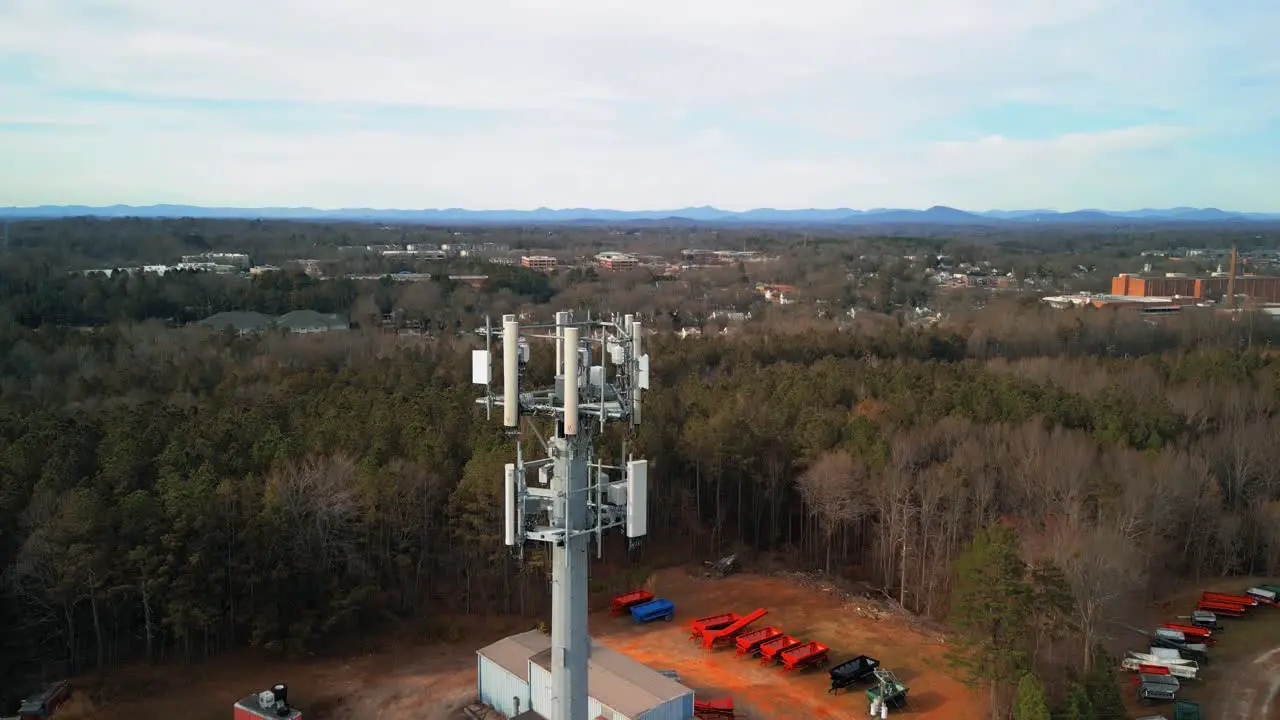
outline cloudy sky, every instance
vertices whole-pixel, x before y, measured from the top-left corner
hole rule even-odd
[[[537,206],[660,209],[709,204],[724,208],[795,207],[1131,208],[1188,205],[1280,212],[1280,9],[1275,0],[615,0],[0,0],[0,205],[181,203],[242,206],[533,208]]]

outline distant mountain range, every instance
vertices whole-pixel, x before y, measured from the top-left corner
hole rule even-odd
[[[849,208],[787,210],[760,208],[741,212],[727,211],[708,206],[648,211],[627,211],[587,208],[518,210],[470,210],[458,208],[413,210],[352,208],[326,210],[306,207],[225,208],[178,205],[127,206],[115,205],[104,207],[69,206],[0,207],[0,218],[16,219],[59,218],[69,217],[220,218],[298,220],[338,220],[409,223],[442,223],[467,224],[679,222],[739,224],[799,224],[888,225],[918,224],[990,226],[1016,224],[1111,224],[1126,225],[1138,223],[1238,223],[1280,221],[1280,213],[1231,212],[1213,208],[1182,207],[1123,211],[1108,211],[1089,209],[1066,212],[1046,210],[996,210],[973,212],[938,205],[925,210],[885,209],[858,210]]]

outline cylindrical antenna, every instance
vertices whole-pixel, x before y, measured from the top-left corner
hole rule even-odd
[[[579,328],[571,326],[564,328],[564,407],[563,430],[565,436],[575,436],[578,431],[578,360]]]
[[[515,315],[503,315],[503,341],[504,423],[505,427],[517,427],[519,411],[518,402],[518,362],[519,350],[518,345],[519,325]]]
[[[562,311],[555,314],[555,320],[557,327],[556,331],[555,350],[556,363],[553,372],[553,377],[563,374],[564,362],[564,327],[569,324],[571,320],[571,314],[567,311]]]

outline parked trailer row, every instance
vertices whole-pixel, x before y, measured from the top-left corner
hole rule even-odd
[[[1201,716],[1200,706],[1193,702],[1175,699],[1183,680],[1196,680],[1201,666],[1208,661],[1208,648],[1220,642],[1216,634],[1224,628],[1219,621],[1220,617],[1243,618],[1256,607],[1280,605],[1280,584],[1264,584],[1249,588],[1239,594],[1204,590],[1187,622],[1165,623],[1151,632],[1149,653],[1130,652],[1122,661],[1122,668],[1135,673],[1136,694],[1140,703],[1174,702],[1175,720],[1199,720]],[[1162,716],[1152,716],[1141,720],[1168,720]]]
[[[762,665],[780,664],[783,672],[799,671],[811,667],[828,665],[830,658],[830,647],[821,642],[801,639],[773,626],[749,630],[748,626],[768,613],[762,608],[744,616],[733,613],[723,613],[695,620],[691,624],[690,641],[701,641],[705,648],[712,649],[732,638],[736,646],[735,655],[757,657]],[[876,684],[866,692],[873,711],[886,717],[890,707],[902,707],[909,689],[886,670],[881,669],[879,661],[868,656],[859,655],[830,669],[831,685],[829,692],[835,693],[863,680],[872,679]],[[705,707],[700,717],[714,717],[713,709]]]

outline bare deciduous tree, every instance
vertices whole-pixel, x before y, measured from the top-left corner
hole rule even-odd
[[[811,515],[817,519],[826,543],[826,572],[831,573],[831,547],[833,538],[843,525],[865,513],[866,507],[858,487],[858,480],[864,476],[856,460],[847,452],[837,451],[822,455],[797,480],[797,487]]]

